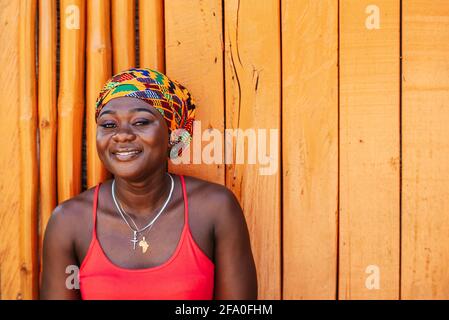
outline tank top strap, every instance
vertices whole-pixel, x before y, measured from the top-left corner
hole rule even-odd
[[[98,201],[99,193],[101,182],[99,182],[96,187],[95,189],[93,205],[93,211],[92,209],[93,215],[93,231],[92,233],[94,238],[96,238],[96,221],[97,213]]]
[[[100,181],[95,188],[94,192],[92,210],[92,225],[91,240],[86,254],[82,262],[80,267],[80,271],[82,271],[90,257],[94,249],[95,244],[97,243],[96,226],[96,217],[98,202],[98,196],[101,183]]]
[[[188,199],[187,195],[185,182],[184,175],[179,175],[181,182],[183,195],[184,203],[184,229],[189,229],[188,216],[189,218],[188,207]]]

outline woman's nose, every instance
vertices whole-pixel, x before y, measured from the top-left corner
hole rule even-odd
[[[130,126],[121,126],[121,127],[117,129],[117,132],[112,137],[116,142],[133,140],[135,139],[135,135],[129,127]]]

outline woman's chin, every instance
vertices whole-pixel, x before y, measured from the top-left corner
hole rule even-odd
[[[122,162],[118,161],[114,161],[108,164],[108,170],[113,173],[115,177],[119,177],[125,179],[131,179],[136,178],[141,175],[145,170],[146,169],[141,166],[135,164],[137,163],[133,161],[124,161]]]
[[[143,180],[141,179],[145,179],[148,175],[155,170],[154,168],[150,168],[147,166],[132,166],[112,164],[111,169],[111,173],[115,176],[113,177],[118,178],[131,182],[138,182]]]
[[[141,172],[134,170],[127,170],[119,169],[115,168],[115,169],[113,172],[114,178],[119,178],[123,180],[132,181],[138,181],[141,175]]]

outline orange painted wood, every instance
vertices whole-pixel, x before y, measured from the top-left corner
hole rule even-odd
[[[61,19],[60,33],[61,37],[60,50],[60,79],[58,103],[58,132],[57,136],[58,142],[57,150],[58,180],[58,202],[60,203],[80,193],[82,188],[81,183],[82,127],[83,129],[84,105],[84,80],[85,76],[84,72],[85,64],[84,58],[85,52],[85,14],[86,2],[83,0],[62,0],[60,5]]]
[[[139,37],[140,67],[155,69],[165,74],[165,48],[164,15],[164,0],[147,0],[145,1],[139,1]]]
[[[380,0],[374,3],[379,13],[379,29],[368,29],[377,25],[371,17],[376,9],[372,7],[373,2],[365,0],[340,0],[340,170],[339,291],[339,299],[398,299],[399,293],[400,181],[400,154],[399,53],[400,1]],[[375,278],[380,280],[377,288]]]
[[[46,226],[53,210],[56,206],[57,201],[56,196],[57,187],[56,182],[57,122],[57,102],[56,79],[56,51],[57,37],[56,0],[39,0],[39,57],[38,63],[39,67],[38,82],[38,112],[39,134],[39,205],[39,251],[40,271],[42,267],[42,247]]]
[[[36,138],[37,134],[37,114],[35,58],[35,24],[37,4],[35,0],[25,0],[20,2],[19,23],[19,95],[19,119],[18,124],[20,152],[20,204],[18,209],[19,219],[19,234],[14,238],[20,241],[19,253],[20,283],[20,291],[17,298],[22,299],[32,299],[37,298],[38,290],[38,267],[37,250],[38,246],[37,223],[37,201],[38,179],[38,164]]]
[[[185,155],[190,155],[190,164],[176,164],[170,160],[168,161],[169,171],[179,174],[189,175],[218,183],[225,184],[223,160],[206,164],[202,155],[203,149],[214,140],[201,139],[201,135],[209,129],[215,129],[220,133],[218,138],[217,153],[221,149],[223,155],[224,108],[223,60],[222,45],[222,13],[221,0],[195,1],[171,0],[165,2],[166,56],[166,71],[168,76],[174,80],[178,81],[190,91],[196,104],[196,119],[200,125],[195,127],[199,134],[194,134],[193,140]]]
[[[272,160],[276,167],[271,169],[273,174],[262,175],[260,170],[267,169],[268,165],[260,163],[260,154],[261,140],[257,139],[258,146],[251,151],[247,143],[244,148],[245,152],[244,163],[237,164],[238,140],[234,138],[225,149],[227,153],[232,150],[232,163],[226,165],[226,186],[231,189],[239,200],[245,214],[251,237],[251,242],[257,270],[260,299],[281,299],[281,181],[280,153],[281,86],[280,25],[280,2],[272,0],[262,1],[244,1],[232,0],[224,2],[225,22],[225,81],[226,103],[226,129],[248,129],[257,136],[259,132],[265,132],[266,137],[265,148],[277,147]],[[259,154],[254,164],[250,164],[248,154],[253,155],[257,150]],[[277,137],[270,141],[270,129],[276,129]]]
[[[99,92],[105,83],[112,75],[111,54],[110,9],[110,0],[93,0],[87,2],[87,27],[86,62],[87,66],[86,71],[86,151],[87,173],[87,188],[92,187],[108,178],[109,174],[99,158],[96,147],[96,138],[95,103]]]
[[[449,244],[448,237],[449,219],[448,215],[449,205],[448,193],[449,183],[449,145],[448,141],[449,127],[449,5],[447,1],[440,0],[429,2],[421,0],[402,1],[403,22],[402,29],[403,65],[402,86],[402,143],[403,167],[402,178],[402,268],[401,299],[449,299]]]
[[[19,76],[18,72],[19,66],[19,1],[0,0],[1,9],[0,14],[0,66],[2,70],[0,74],[0,95],[3,99],[0,105],[0,144],[2,148],[0,155],[0,188],[2,192],[0,199],[0,299],[11,299],[24,298],[21,286],[22,278],[20,272],[20,262],[21,243],[19,235],[20,221],[20,199],[21,195],[20,186],[20,155],[19,132],[18,128],[19,120]]]
[[[333,0],[323,1],[307,0],[309,1],[283,0],[282,5],[282,49],[283,59],[282,88],[283,97],[282,102],[283,222],[283,299],[335,299],[337,280],[337,233],[338,211],[338,2]]]
[[[135,0],[111,0],[111,17],[112,21],[111,25],[112,33],[113,74],[119,73],[119,72],[130,68],[135,67]]]

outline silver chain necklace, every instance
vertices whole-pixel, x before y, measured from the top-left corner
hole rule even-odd
[[[119,205],[115,195],[115,179],[113,180],[112,185],[112,196],[116,207],[122,218],[128,226],[133,232],[133,238],[130,240],[133,244],[133,249],[136,250],[136,244],[138,241],[137,234],[142,232],[149,228],[151,229],[156,220],[157,220],[166,207],[168,203],[171,198],[174,187],[174,181],[172,177],[169,173],[165,173],[170,177],[171,181],[171,187],[169,195],[166,200],[164,204],[154,219],[150,222],[143,228],[139,229],[134,221],[130,216],[130,215],[125,212],[123,208]],[[139,241],[139,246],[142,247],[142,252],[145,253],[149,246],[144,236],[140,242]],[[124,216],[125,213],[128,216],[134,225],[136,229],[132,228]]]

